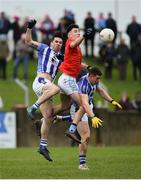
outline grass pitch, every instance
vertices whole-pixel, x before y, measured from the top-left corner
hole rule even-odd
[[[114,178],[123,179],[129,178],[132,179],[141,178],[141,146],[129,146],[125,147],[101,147],[103,148],[95,147],[89,147],[87,158],[87,163],[91,169],[88,171],[83,171],[78,169],[78,165],[79,161],[78,156],[78,147],[51,147],[50,149],[52,157],[54,161],[53,162],[49,162],[43,158],[40,154],[37,153],[37,149],[33,148],[28,148],[6,149],[0,149],[0,178],[7,179],[5,178],[12,179],[48,179],[52,178],[59,179],[69,179],[73,178],[78,179],[93,179],[97,178],[104,179],[110,179]]]

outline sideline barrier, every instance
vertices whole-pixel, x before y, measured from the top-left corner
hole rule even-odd
[[[91,133],[90,145],[104,146],[121,145],[141,145],[141,122],[140,118],[141,116],[141,112],[131,111],[126,112],[122,111],[109,111],[106,109],[96,109],[95,114],[103,120],[103,126],[99,129],[95,129],[91,127],[91,123],[90,121]],[[36,135],[34,121],[29,120],[27,116],[26,109],[21,107],[22,108],[17,108],[15,109],[17,120],[17,146],[19,147],[24,146],[28,147],[29,146],[38,146],[40,138]],[[67,122],[61,122],[57,124],[53,124],[49,135],[49,145],[52,146],[68,146],[72,143],[71,142],[64,134],[68,127],[69,127],[69,123]],[[39,113],[35,115],[37,120],[41,118],[41,114]]]

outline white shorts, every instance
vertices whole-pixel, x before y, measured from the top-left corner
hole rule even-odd
[[[72,104],[70,110],[70,114],[72,119],[73,119],[76,112],[76,106]],[[86,122],[88,122],[88,117],[87,113],[86,113],[82,116],[81,121]],[[93,108],[93,104],[91,102],[90,106],[92,110]]]
[[[66,93],[64,94],[70,95],[76,92],[78,92],[78,86],[76,82],[76,79],[74,77],[64,74],[63,74],[59,77],[58,82],[58,86],[60,87],[61,91],[61,93]]]
[[[41,77],[36,77],[34,81],[32,86],[33,90],[38,97],[42,95],[43,91],[42,92],[43,87],[46,87],[44,86],[49,87],[51,83],[51,81],[45,78]]]

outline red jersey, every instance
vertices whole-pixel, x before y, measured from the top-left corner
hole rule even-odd
[[[68,39],[66,42],[65,52],[64,59],[63,63],[60,65],[59,69],[64,73],[73,77],[77,78],[80,71],[81,63],[82,59],[82,55],[80,47],[78,46],[74,48],[71,48],[70,45],[72,41],[72,39]]]

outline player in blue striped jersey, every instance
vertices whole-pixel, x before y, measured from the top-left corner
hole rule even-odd
[[[79,109],[77,112],[77,116],[75,116],[72,123],[67,132],[67,136],[75,140],[74,136],[77,125],[80,120],[86,111],[89,117],[91,117],[93,127],[98,128],[98,125],[102,125],[100,121],[99,123],[99,118],[95,117],[94,113],[93,112],[90,108],[88,101],[88,93],[91,97],[91,91],[90,91],[93,87],[89,84],[94,84],[96,85],[96,89],[101,96],[106,100],[110,102],[115,106],[122,109],[121,105],[111,98],[109,94],[102,88],[101,89],[98,85],[98,83],[100,79],[101,74],[98,68],[93,68],[89,70],[88,82],[87,81],[87,77],[83,78],[85,79],[80,80],[81,92],[80,94],[82,103],[84,109],[80,108]],[[91,83],[89,83],[90,80]],[[85,110],[86,108],[87,110],[87,111]],[[77,142],[79,142],[78,139]]]
[[[83,105],[86,109],[87,107],[87,112],[89,112],[89,114],[85,113],[81,118],[81,120],[78,124],[77,129],[79,134],[81,138],[81,144],[79,144],[79,163],[80,161],[79,169],[84,170],[88,170],[89,168],[86,163],[86,159],[88,144],[90,136],[90,130],[88,122],[88,118],[91,114],[91,116],[95,116],[93,110],[93,98],[96,91],[100,94],[101,98],[102,97],[109,102],[115,102],[113,105],[117,106],[118,108],[122,108],[120,104],[113,100],[111,97],[103,87],[99,84],[102,73],[101,72],[98,68],[90,68],[88,74],[80,78],[78,82],[79,91]],[[58,116],[60,120],[66,121],[70,121],[69,122],[75,117],[74,115],[78,108],[78,105],[75,103],[77,102],[73,102],[71,106],[70,112],[71,116]],[[100,120],[98,121],[102,123],[102,122],[99,118],[95,117],[93,117]],[[93,121],[92,122],[92,126],[95,127],[95,125]]]
[[[34,118],[34,114],[35,112],[39,107],[43,117],[43,120],[41,128],[41,139],[39,149],[39,153],[43,155],[47,160],[52,161],[51,156],[50,158],[49,152],[47,148],[47,142],[49,130],[51,126],[53,119],[53,107],[51,99],[51,97],[58,93],[61,89],[53,83],[55,79],[60,63],[61,65],[62,57],[60,53],[62,47],[63,41],[61,34],[62,33],[55,33],[50,45],[50,48],[48,45],[40,43],[36,41],[32,40],[32,29],[35,25],[37,20],[31,19],[28,23],[26,34],[26,43],[30,46],[34,48],[38,51],[38,58],[37,75],[33,83],[33,89],[38,98],[37,102],[27,109],[27,111],[28,115],[32,118]]]

